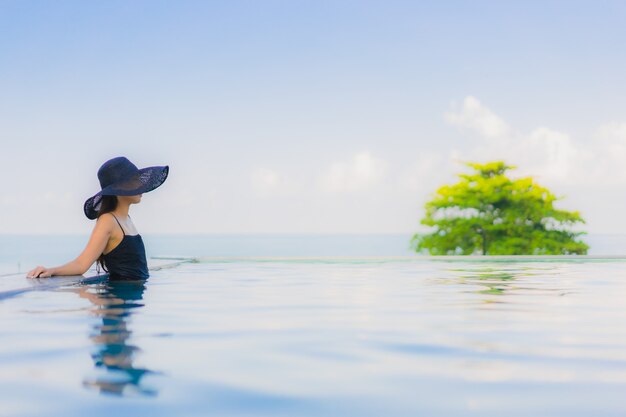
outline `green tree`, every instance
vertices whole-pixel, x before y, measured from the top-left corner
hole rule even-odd
[[[499,161],[482,164],[466,163],[476,172],[461,175],[458,183],[444,186],[438,189],[433,199],[425,204],[426,213],[421,223],[434,229],[430,233],[414,235],[410,243],[417,252],[427,251],[433,255],[479,254],[494,255],[586,254],[589,246],[577,238],[585,233],[570,231],[573,225],[584,222],[579,213],[555,209],[553,204],[558,198],[546,188],[539,185],[530,177],[512,180],[505,175],[506,171],[515,168]]]

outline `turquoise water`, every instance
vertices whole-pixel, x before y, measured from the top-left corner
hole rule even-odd
[[[166,416],[559,416],[625,416],[626,366],[626,261],[484,262],[414,260],[387,258],[359,261],[323,258],[296,261],[206,261],[153,272],[146,284],[100,284],[67,286],[54,291],[36,291],[0,301],[0,416],[110,416],[141,415]]]

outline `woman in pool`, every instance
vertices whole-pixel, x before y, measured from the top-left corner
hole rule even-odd
[[[98,171],[98,177],[102,190],[86,201],[84,205],[85,215],[90,219],[98,219],[85,249],[76,259],[58,267],[48,268],[39,266],[27,273],[28,278],[41,278],[56,275],[82,275],[97,261],[99,266],[109,273],[111,279],[145,279],[149,277],[144,245],[128,213],[131,204],[138,204],[141,200],[142,194],[153,190],[163,184],[169,173],[169,166],[156,166],[139,169],[125,157],[118,157],[105,162]]]

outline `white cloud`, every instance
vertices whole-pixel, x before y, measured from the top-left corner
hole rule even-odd
[[[423,152],[414,159],[414,162],[400,172],[398,180],[399,188],[401,192],[420,193],[425,196],[429,193],[434,191],[438,184],[448,180],[458,166],[453,166],[454,158],[446,158],[441,154],[430,152]]]
[[[254,190],[261,195],[290,193],[297,189],[297,183],[292,179],[283,175],[276,171],[268,168],[258,168],[251,173],[250,178],[251,183]]]
[[[597,167],[598,161],[606,161],[604,155],[607,149],[614,148],[613,155],[619,155],[621,151],[623,156],[619,158],[619,164],[623,165],[626,160],[626,125],[612,124],[601,129],[601,134],[605,141],[602,147],[592,146],[573,140],[569,134],[546,127],[538,127],[527,133],[516,131],[494,112],[481,104],[476,98],[469,96],[464,99],[462,111],[455,113],[446,113],[446,120],[452,125],[470,128],[479,133],[479,142],[471,144],[467,151],[456,151],[458,158],[464,160],[487,160],[502,159],[509,163],[519,167],[519,174],[536,176],[540,181],[545,181],[549,185],[563,184],[573,185],[597,183],[602,175]]]
[[[375,158],[368,152],[362,152],[355,155],[350,162],[337,162],[331,165],[325,173],[320,178],[318,182],[321,189],[325,191],[334,192],[354,191],[363,190],[378,184],[382,181],[385,176],[387,168],[387,163],[381,159]]]
[[[263,189],[274,188],[278,186],[280,182],[280,177],[278,173],[272,170],[265,168],[260,168],[253,172],[251,176],[251,180],[253,185],[258,189]]]
[[[603,140],[621,144],[621,146],[626,146],[626,123],[622,123],[612,122],[613,123],[608,123],[599,127],[596,133],[596,137],[601,140]]]
[[[577,179],[578,167],[583,161],[586,151],[580,146],[574,143],[568,134],[544,127],[539,127],[526,136],[522,136],[518,142],[509,148],[508,159],[519,165],[523,172],[527,172],[555,182],[569,182]]]
[[[595,173],[595,177],[602,180],[603,184],[617,185],[626,184],[626,123],[611,122],[603,125],[598,128],[593,137],[593,146],[596,156],[590,167]]]
[[[506,136],[510,133],[510,128],[508,124],[493,112],[481,104],[479,100],[472,96],[467,96],[463,101],[461,108],[457,110],[450,111],[445,114],[445,118],[447,122],[460,128],[473,130],[485,137],[490,138],[494,138]]]

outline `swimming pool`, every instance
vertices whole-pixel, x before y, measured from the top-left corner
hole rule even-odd
[[[0,416],[117,416],[145,414],[155,416],[434,416],[623,416],[626,412],[626,271],[623,260],[535,262],[531,260],[496,262],[439,261],[403,258],[347,259],[324,258],[294,259],[216,259],[155,271],[145,284],[105,283],[65,286],[52,291],[33,291],[0,301]]]

